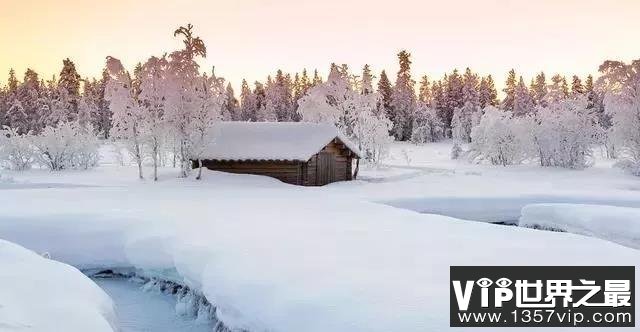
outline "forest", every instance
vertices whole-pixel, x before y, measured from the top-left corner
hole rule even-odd
[[[213,70],[203,72],[197,61],[207,55],[206,43],[196,36],[192,24],[177,28],[173,36],[184,41],[182,49],[149,58],[129,72],[116,57],[107,57],[101,78],[82,78],[71,58],[63,60],[60,74],[47,80],[31,69],[26,70],[21,81],[12,69],[6,84],[0,88],[0,164],[15,170],[25,170],[37,165],[54,170],[90,168],[98,164],[98,148],[103,140],[113,140],[126,148],[138,165],[139,177],[143,178],[143,163],[153,165],[153,178],[157,180],[157,168],[169,164],[180,168],[183,178],[189,175],[192,160],[197,160],[213,138],[209,128],[217,121],[302,121],[331,123],[359,146],[369,163],[377,164],[393,141],[410,141],[418,144],[454,139],[451,158],[506,166],[524,163],[537,163],[541,166],[581,169],[592,165],[594,148],[604,146],[608,158],[618,158],[617,165],[640,176],[640,59],[630,63],[608,60],[603,62],[594,74],[586,77],[538,74],[528,82],[514,69],[508,72],[500,99],[493,76],[481,76],[468,67],[462,71],[455,69],[440,78],[411,75],[411,53],[403,49],[397,55],[400,69],[393,78],[384,69],[377,76],[367,64],[360,71],[333,62],[325,79],[318,69],[289,73],[278,70],[264,81],[251,83],[243,80],[239,94]]]

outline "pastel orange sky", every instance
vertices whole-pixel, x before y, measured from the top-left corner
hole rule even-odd
[[[470,67],[481,74],[493,74],[500,85],[511,67],[528,78],[537,71],[584,75],[597,72],[597,66],[605,59],[629,60],[640,57],[640,45],[638,41],[640,0],[541,0],[531,1],[487,0],[470,1],[450,0],[442,1],[408,0],[381,1],[317,0],[260,0],[226,1],[203,0],[105,1],[73,0],[46,1],[26,0],[2,0],[0,12],[0,81],[5,82],[9,69],[14,67],[20,78],[28,66],[47,78],[60,70],[63,58],[71,57],[82,76],[98,76],[108,55],[120,58],[130,69],[138,61],[173,50],[182,45],[171,34],[176,27],[191,22],[208,47],[208,58],[199,62],[205,71],[215,64],[217,73],[227,78],[237,89],[242,78],[261,80],[278,68],[291,72],[316,68],[325,76],[330,62],[345,63],[358,70],[368,62],[378,76],[380,69],[387,69],[394,77],[397,70],[396,52],[404,48],[412,53],[414,77],[424,74],[438,77],[454,68]]]

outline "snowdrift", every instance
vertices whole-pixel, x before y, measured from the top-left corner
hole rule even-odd
[[[63,263],[44,258],[31,251],[5,240],[0,240],[0,330],[57,331],[79,332],[90,331],[117,331],[117,323],[111,299],[97,285],[75,268]]]
[[[522,210],[522,215],[519,221],[519,225],[525,227],[552,229],[604,239],[630,247],[640,249],[640,209],[635,208],[600,205],[572,204],[533,204],[525,206]]]

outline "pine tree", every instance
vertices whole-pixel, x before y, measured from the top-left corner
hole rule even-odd
[[[571,90],[571,94],[575,96],[584,94],[585,92],[585,88],[582,83],[581,79],[576,75],[573,75],[572,80]]]
[[[503,91],[505,93],[505,97],[502,103],[502,108],[509,111],[513,111],[516,89],[518,82],[516,76],[515,70],[511,69],[509,72]]]
[[[293,84],[292,88],[293,92],[293,101],[295,102],[301,97],[302,93],[302,89],[300,75],[296,72],[294,76]]]
[[[592,74],[588,75],[585,81],[585,91],[588,92],[593,91],[594,89],[594,80]]]
[[[548,106],[549,105],[556,104],[568,97],[568,87],[566,83],[566,79],[560,75],[556,73],[551,79],[552,83],[548,86],[548,90],[547,94],[544,99]]]
[[[446,97],[444,92],[443,85],[442,81],[436,81],[431,84],[431,93],[432,99],[429,106],[441,112],[446,106]],[[445,118],[441,115],[441,119]]]
[[[33,70],[29,68],[28,68],[25,73],[23,83],[27,88],[31,88],[39,91],[40,89],[40,81],[37,73]]]
[[[309,79],[306,69],[303,69],[302,74],[300,81],[301,96],[302,95],[304,95],[312,85],[312,83]]]
[[[230,83],[228,83],[226,87],[225,92],[226,98],[225,96],[224,106],[223,106],[226,111],[230,115],[232,120],[241,120],[241,116],[239,110],[238,104],[238,100],[236,99],[234,91]]]
[[[245,121],[256,121],[256,99],[247,82],[244,78],[242,81],[240,97],[240,120]]]
[[[515,90],[514,103],[512,112],[516,116],[523,116],[528,114],[534,110],[534,103],[530,93],[525,83],[524,84],[524,79],[520,76],[519,82]]]
[[[452,72],[447,78],[446,84],[447,82],[446,91],[447,105],[450,110],[460,107],[464,104],[463,95],[463,79],[456,68]]]
[[[385,70],[382,70],[379,82],[378,80],[377,91],[381,97],[379,108],[380,112],[384,113],[387,117],[390,115],[391,104],[392,100],[392,87],[390,82],[386,74]]]
[[[109,107],[109,102],[105,98],[105,91],[107,82],[109,78],[109,74],[107,68],[104,68],[102,74],[101,79],[95,82],[93,91],[94,97],[97,107],[97,114],[93,118],[93,125],[97,132],[101,134],[105,138],[109,138],[112,125],[112,117],[113,115]]]
[[[362,79],[362,85],[360,93],[363,94],[369,94],[374,92],[373,85],[373,81],[374,77],[371,72],[370,67],[367,63],[363,68]]]
[[[45,124],[45,120],[49,115],[50,105],[50,101],[44,87],[42,82],[39,78],[38,74],[32,69],[27,69],[25,73],[23,83],[18,88],[16,93],[22,104],[25,114],[23,121],[20,125],[21,129],[27,132],[31,132],[35,134],[39,133]]]
[[[466,68],[465,73],[463,77],[463,90],[462,88],[463,96],[463,104],[470,103],[474,105],[474,107],[479,107],[479,96],[478,92],[479,86],[479,80],[478,75],[472,72],[470,68]]]
[[[286,75],[279,69],[276,73],[275,79],[268,78],[265,90],[267,102],[269,105],[269,113],[275,112],[277,122],[278,121],[294,121],[296,116],[293,112],[294,112],[292,101],[292,91],[291,87],[292,85],[290,75]]]
[[[261,82],[257,81],[254,82],[254,87],[253,94],[255,95],[256,101],[256,110],[263,108],[266,104],[266,94],[264,86]]]
[[[452,129],[453,137],[458,141],[467,142],[471,142],[471,130],[480,120],[481,115],[480,100],[478,90],[479,84],[479,80],[477,75],[471,72],[470,68],[466,68],[463,78],[463,98],[463,105],[454,109],[454,114],[452,120]]]
[[[411,137],[413,121],[416,106],[415,85],[415,81],[411,79],[410,67],[411,63],[410,58],[410,54],[405,49],[398,54],[400,68],[397,74],[396,81],[392,91],[391,112],[389,118],[393,122],[393,127],[392,131],[394,136],[397,140],[407,140]]]
[[[531,85],[531,93],[534,103],[541,106],[546,106],[545,101],[545,96],[547,95],[548,91],[546,79],[544,72],[539,72],[541,73],[537,74],[535,79]]]
[[[479,95],[480,107],[483,109],[488,106],[497,106],[498,104],[497,91],[495,87],[495,84],[491,75],[486,76],[488,77],[482,77],[479,86]]]
[[[77,119],[81,77],[77,72],[73,61],[67,58],[68,59],[63,60],[63,67],[60,73],[58,84],[57,100],[58,106],[58,115],[54,117],[53,121],[73,121]]]
[[[72,60],[68,59],[63,60],[63,67],[60,73],[58,85],[61,89],[65,89],[70,97],[78,97],[80,93],[80,76],[77,72],[74,64]]]
[[[431,102],[431,94],[430,83],[428,78],[425,74],[421,79],[419,86],[419,90],[418,99],[421,102],[428,104]]]
[[[612,125],[612,119],[611,115],[606,112],[605,113],[604,98],[603,94],[596,91],[594,84],[594,80],[592,75],[588,75],[585,81],[584,90],[587,97],[587,104],[586,108],[594,112],[598,120],[600,126],[605,129],[609,129]],[[615,154],[615,151],[610,151],[614,154]]]
[[[563,76],[562,78],[561,85],[561,90],[564,96],[564,98],[567,98],[569,95],[569,87],[567,82],[566,77]]]
[[[8,92],[11,93],[15,93],[17,90],[19,83],[16,77],[15,72],[13,69],[10,69],[9,73],[8,84]]]
[[[311,84],[312,86],[316,86],[322,83],[323,82],[322,79],[319,74],[317,69],[315,69],[313,79]]]
[[[451,131],[453,118],[455,109],[464,106],[463,93],[463,79],[455,68],[452,73],[444,76],[442,83],[444,96],[438,110],[446,130],[446,136],[451,137],[452,132]]]

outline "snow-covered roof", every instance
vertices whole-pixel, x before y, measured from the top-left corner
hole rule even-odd
[[[358,148],[351,142],[340,134],[334,125],[303,122],[250,122],[226,121],[216,123],[213,128],[213,141],[203,154],[203,159],[228,160],[271,160],[294,161],[307,161],[333,140],[337,138],[349,149],[360,158],[361,155]]]

